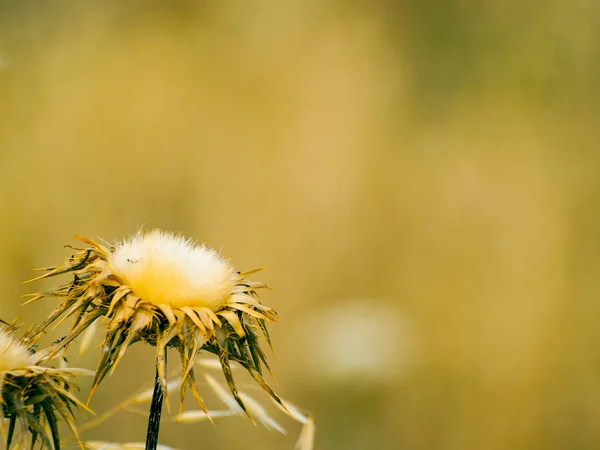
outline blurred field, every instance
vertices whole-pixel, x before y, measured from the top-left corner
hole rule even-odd
[[[19,316],[29,323],[39,321],[54,307],[50,299],[20,309],[21,295],[44,287],[20,284],[37,268],[57,263],[70,253],[61,246],[75,243],[71,233],[114,240],[130,234],[141,225],[178,231],[220,249],[242,270],[268,267],[260,277],[276,289],[263,298],[280,312],[281,321],[272,328],[276,354],[272,361],[282,395],[315,414],[318,450],[399,449],[596,449],[600,444],[600,234],[598,204],[600,197],[600,6],[592,1],[377,2],[305,1],[213,2],[209,1],[151,2],[2,2],[0,10],[0,318]],[[281,437],[240,419],[224,419],[215,426],[164,424],[161,442],[181,449],[292,449],[300,427],[282,418],[290,436]],[[153,379],[151,350],[133,350],[100,389],[91,406],[101,412]],[[83,437],[137,442],[145,436],[145,417],[126,412]],[[71,363],[94,367],[94,354],[79,362],[74,355]]]

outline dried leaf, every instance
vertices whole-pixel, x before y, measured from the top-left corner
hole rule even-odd
[[[303,426],[298,440],[296,444],[296,450],[313,450],[314,446],[315,434],[316,431],[314,422],[312,417],[309,417],[307,421]]]

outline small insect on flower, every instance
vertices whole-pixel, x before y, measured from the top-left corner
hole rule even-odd
[[[39,366],[40,360],[24,342],[36,341],[29,331],[22,340],[11,336],[17,327],[16,322],[0,329],[0,394],[1,416],[8,421],[8,430],[6,434],[6,448],[10,449],[14,441],[19,443],[18,448],[34,448],[38,438],[44,448],[60,450],[59,428],[58,423],[61,418],[68,426],[83,450],[83,444],[79,439],[74,422],[73,409],[79,407],[87,409],[71,392],[75,386],[72,379],[79,375],[90,375],[94,372],[78,369],[57,369]],[[16,423],[20,421],[20,432],[15,440]]]
[[[66,339],[56,346],[55,351],[66,346],[95,322],[101,319],[105,322],[106,330],[92,392],[108,373],[112,372],[131,344],[141,341],[156,347],[157,371],[164,394],[167,386],[165,365],[166,347],[176,349],[180,356],[183,368],[180,397],[180,406],[188,386],[202,408],[207,411],[194,382],[194,362],[202,349],[217,355],[231,392],[242,409],[247,411],[236,389],[230,366],[231,360],[239,362],[275,401],[281,401],[262,378],[262,366],[269,370],[265,355],[258,342],[262,336],[270,343],[266,322],[277,320],[275,311],[261,303],[256,292],[266,284],[246,279],[258,270],[242,273],[236,271],[229,262],[212,249],[171,233],[155,230],[147,233],[140,232],[111,247],[77,236],[90,248],[80,249],[63,264],[49,269],[39,279],[66,273],[73,275],[72,280],[46,293],[32,295],[33,300],[46,296],[60,297],[61,302],[40,327],[38,333],[61,318],[74,317],[73,326]]]

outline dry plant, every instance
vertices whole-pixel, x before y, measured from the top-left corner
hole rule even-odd
[[[31,329],[20,339],[11,336],[19,328],[16,321],[0,328],[0,399],[4,423],[3,432],[5,436],[6,448],[10,449],[13,443],[20,448],[34,448],[39,439],[43,448],[60,450],[59,421],[64,421],[74,436],[80,448],[84,450],[84,445],[79,437],[75,423],[74,410],[78,408],[87,409],[72,392],[76,388],[74,378],[84,375],[93,375],[92,371],[83,369],[62,367],[54,368],[45,366],[49,361],[40,354],[35,352],[38,335],[33,334]],[[20,432],[15,433],[17,423],[20,424]]]
[[[200,351],[216,354],[228,386],[229,412],[241,411],[253,421],[254,415],[271,430],[279,427],[251,397],[238,391],[230,366],[235,362],[245,369],[276,404],[289,415],[299,417],[272,389],[263,379],[264,369],[270,372],[266,356],[260,345],[262,338],[271,344],[266,323],[277,319],[275,311],[261,302],[257,290],[267,287],[264,283],[248,280],[259,269],[244,273],[237,272],[229,262],[212,249],[171,233],[155,230],[147,233],[142,231],[114,245],[98,243],[76,235],[88,248],[73,248],[76,252],[62,264],[44,269],[45,273],[31,281],[69,273],[71,280],[46,292],[31,295],[30,302],[47,296],[59,298],[60,302],[41,325],[32,330],[32,335],[40,336],[52,325],[56,325],[69,318],[73,319],[72,327],[65,338],[38,353],[40,359],[47,360],[57,357],[76,338],[81,337],[82,350],[88,346],[93,332],[101,326],[105,329],[101,352],[89,397],[108,374],[112,373],[130,345],[141,341],[156,347],[156,371],[152,393],[145,449],[157,450],[163,400],[174,383],[168,384],[166,349],[171,347],[180,355],[182,375],[177,379],[179,390],[179,421],[184,423],[183,401],[188,388],[199,405],[201,414],[187,412],[187,421],[201,417],[213,420],[197,388],[194,369]],[[309,434],[310,446],[304,445],[303,449],[311,448],[315,429],[310,418],[301,416],[306,428],[314,428]],[[58,440],[53,447],[59,448]]]
[[[172,421],[181,424],[194,424],[215,419],[244,416],[245,414],[229,391],[223,386],[210,374],[205,374],[204,378],[208,386],[228,408],[223,410],[210,409],[208,413],[199,409],[183,411],[172,417]],[[121,411],[140,413],[139,405],[149,402],[152,398],[153,388],[151,387],[127,398],[97,417],[79,427],[80,432],[97,426],[109,419]],[[297,450],[311,450],[313,446],[315,430],[312,418],[300,411],[300,409],[286,400],[281,399],[281,404],[274,402],[277,407],[285,414],[303,425],[302,431],[296,445]],[[279,424],[257,400],[245,392],[239,391],[239,395],[243,400],[249,412],[268,430],[287,435],[285,428]],[[142,448],[139,443],[122,444],[103,441],[86,441],[86,445],[90,445],[94,448],[116,449],[121,448]],[[167,394],[174,393],[181,380],[181,376],[176,376],[167,386]],[[196,364],[205,368],[215,368],[214,360],[200,357]],[[233,369],[239,366],[235,363],[231,365]]]

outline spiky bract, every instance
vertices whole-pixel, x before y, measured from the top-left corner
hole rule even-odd
[[[39,279],[66,273],[72,274],[72,280],[46,293],[33,295],[34,300],[48,295],[62,298],[61,302],[41,326],[39,332],[61,317],[74,317],[71,332],[57,348],[67,345],[97,320],[104,319],[106,331],[92,392],[107,374],[112,372],[130,344],[139,341],[144,341],[156,347],[158,373],[164,390],[167,384],[164,364],[166,347],[175,348],[181,357],[183,370],[180,399],[182,403],[187,385],[202,408],[206,409],[194,383],[194,362],[202,349],[218,356],[230,389],[240,406],[245,410],[244,404],[237,392],[229,364],[230,359],[239,362],[277,402],[279,398],[263,380],[261,366],[268,367],[265,355],[259,344],[259,338],[264,337],[270,342],[265,322],[276,320],[276,313],[259,301],[256,290],[266,287],[263,283],[248,281],[246,277],[256,272],[238,273],[214,251],[176,236],[156,230],[146,234],[140,233],[110,248],[85,238],[76,236],[91,247],[79,250],[62,265],[50,268]]]

